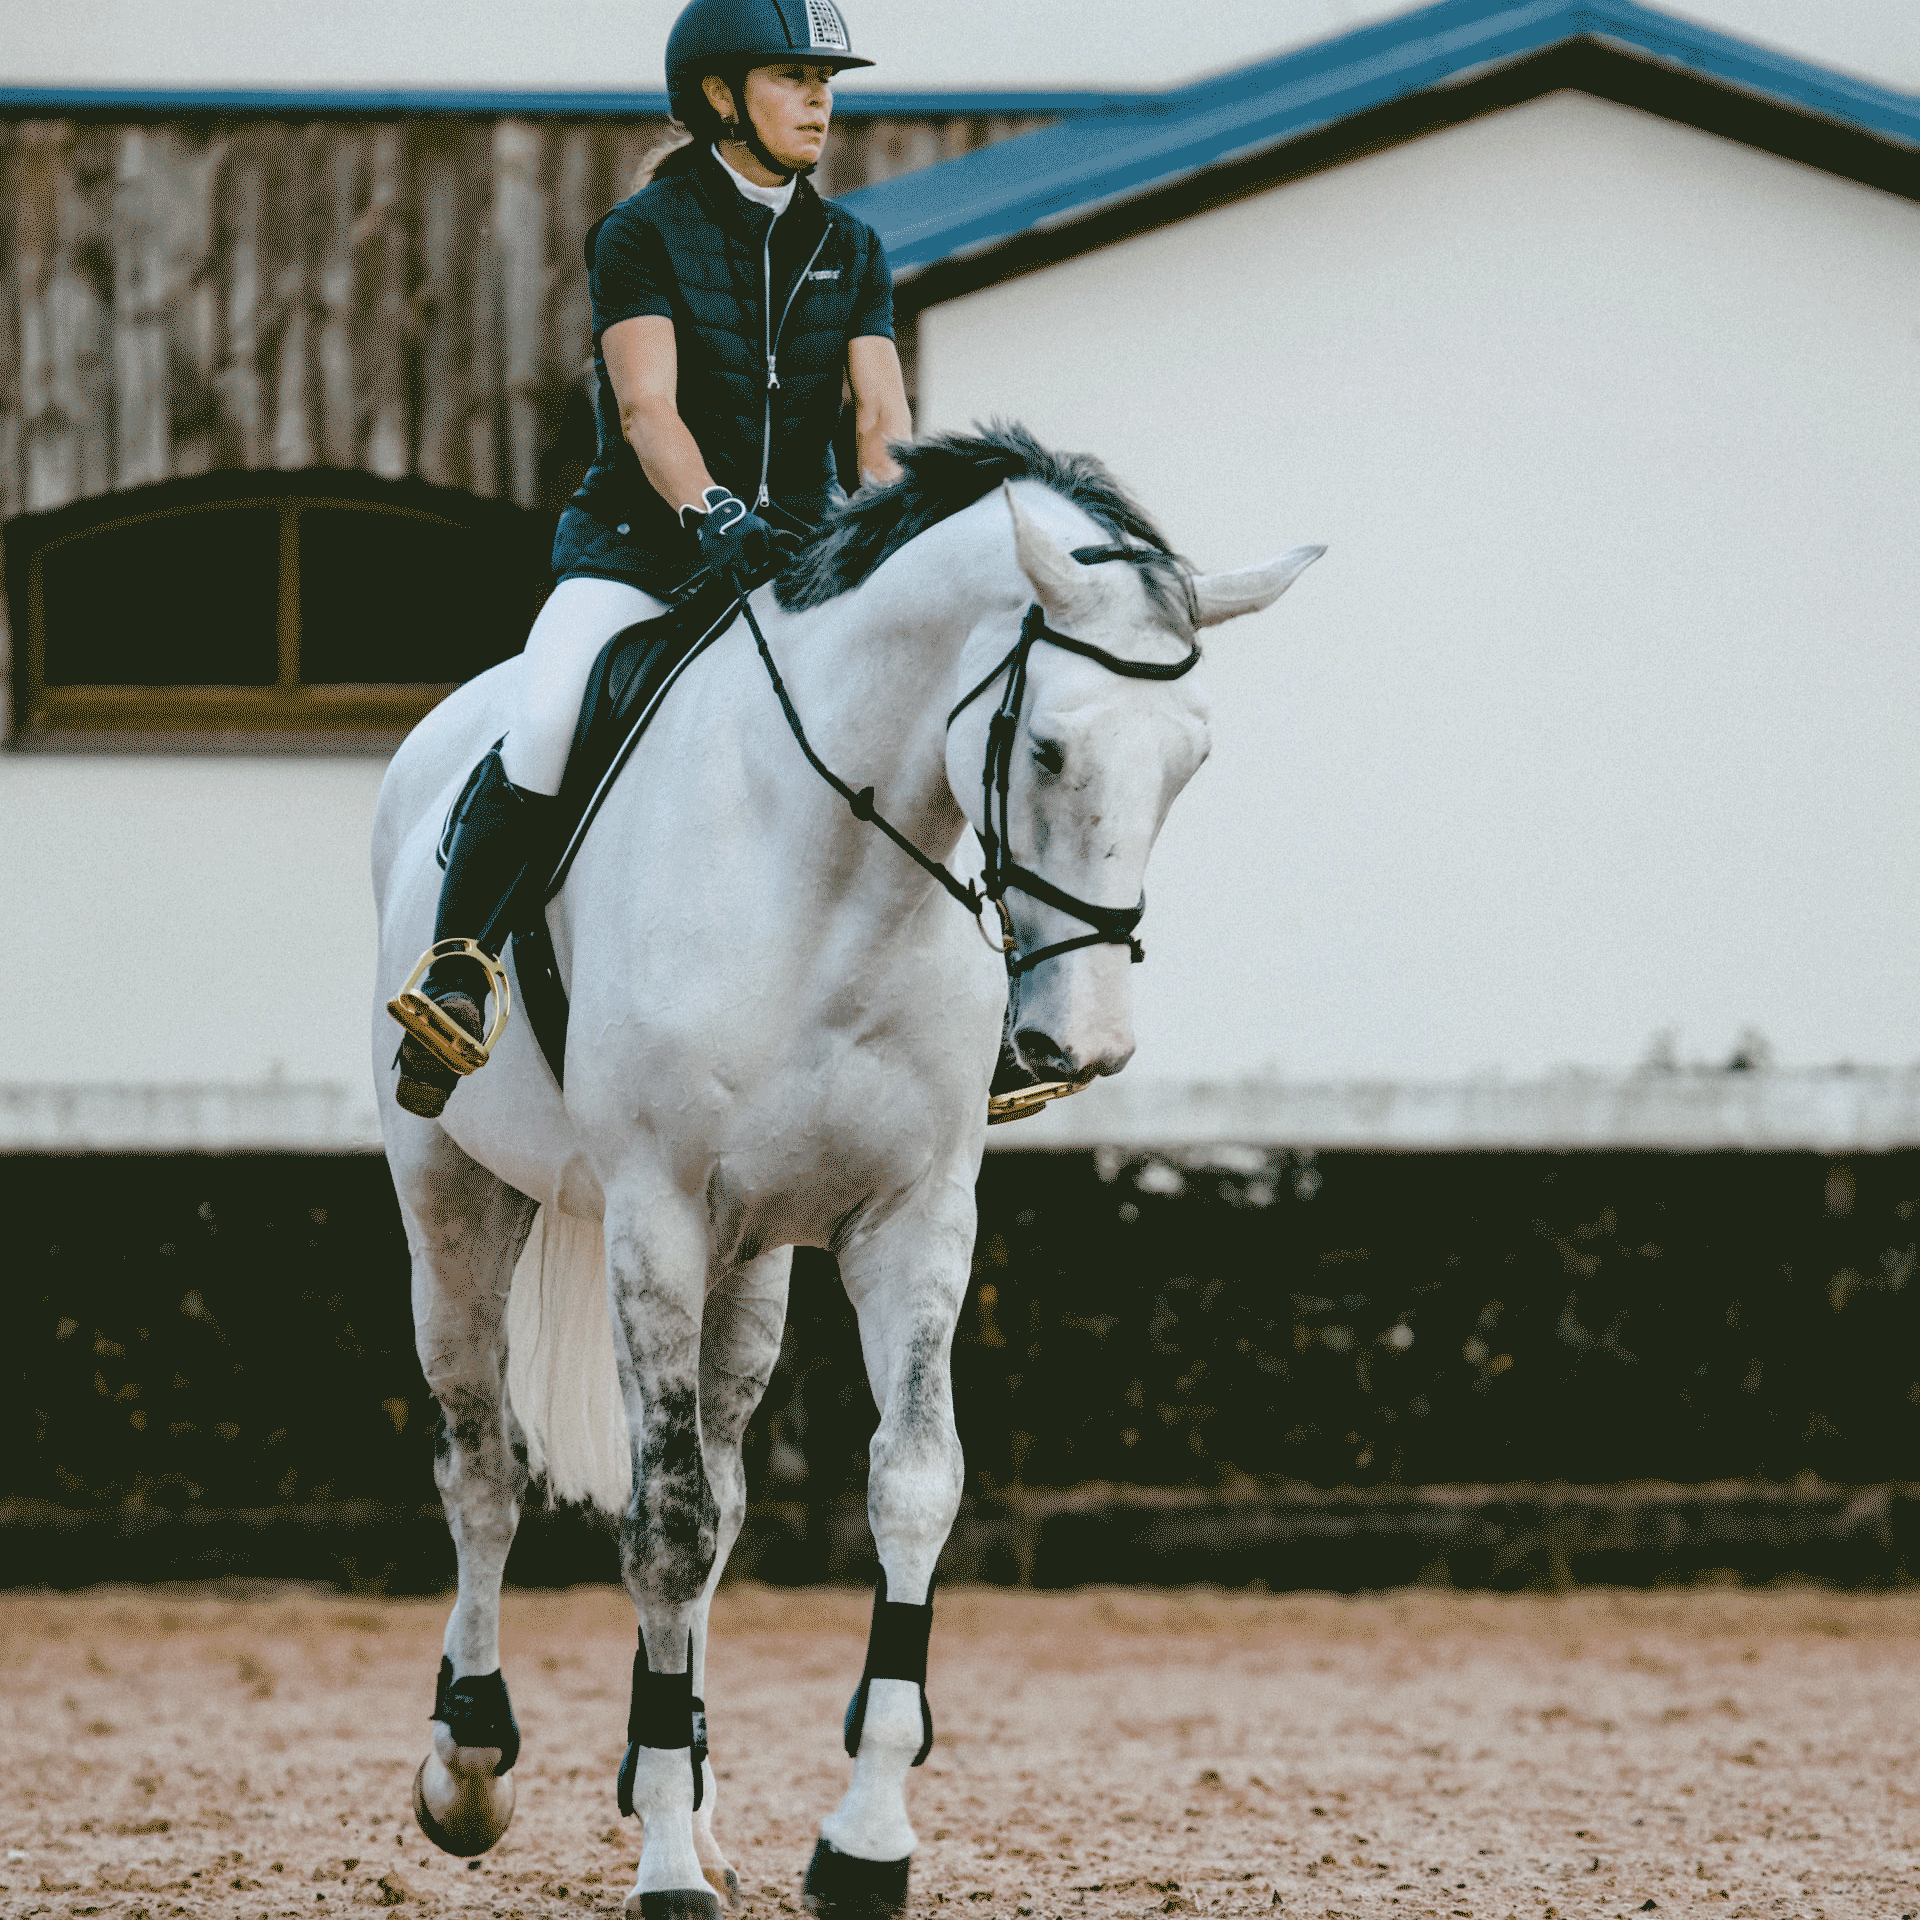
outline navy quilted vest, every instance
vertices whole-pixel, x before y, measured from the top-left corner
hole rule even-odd
[[[561,524],[554,555],[556,571],[622,577],[658,594],[676,585],[698,565],[696,545],[649,483],[620,429],[617,404],[600,351],[599,330],[624,310],[671,311],[678,359],[678,408],[713,476],[777,525],[810,530],[839,492],[831,447],[840,412],[848,339],[892,332],[890,278],[879,239],[858,217],[823,201],[804,179],[780,218],[743,197],[709,151],[690,167],[656,181],[612,210],[586,237],[587,262],[595,278],[598,453]],[[647,290],[632,300],[602,304],[602,286],[613,283]]]

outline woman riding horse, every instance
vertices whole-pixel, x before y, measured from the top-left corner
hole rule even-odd
[[[595,354],[597,455],[555,532],[555,587],[527,639],[512,724],[501,746],[486,756],[456,813],[435,925],[435,947],[457,942],[393,1008],[409,1033],[400,1050],[399,1105],[434,1118],[477,1051],[490,975],[517,915],[549,875],[562,781],[588,673],[613,634],[667,612],[666,600],[699,568],[747,587],[775,570],[777,545],[811,533],[839,493],[833,448],[845,380],[852,390],[860,475],[883,484],[899,474],[887,447],[913,431],[893,336],[890,272],[878,237],[855,216],[822,200],[809,183],[831,124],[833,75],[872,63],[854,53],[832,0],[691,0],[672,28],[665,61],[672,114],[692,137],[657,164],[652,181],[602,218],[586,237]]]

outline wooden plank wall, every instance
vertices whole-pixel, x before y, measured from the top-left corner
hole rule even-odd
[[[431,482],[529,506],[556,506],[579,472],[561,447],[568,418],[577,439],[591,372],[582,243],[592,220],[626,194],[664,123],[542,119],[222,119],[200,116],[173,120],[18,119],[0,131],[0,522],[113,490],[217,470],[340,467]],[[1033,119],[949,117],[842,122],[817,182],[831,195],[1030,130]]]

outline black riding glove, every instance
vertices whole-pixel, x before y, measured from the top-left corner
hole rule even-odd
[[[777,562],[774,529],[725,488],[714,484],[705,491],[702,507],[684,506],[681,511],[682,525],[697,533],[701,560],[716,578],[731,578],[744,587],[770,576]]]

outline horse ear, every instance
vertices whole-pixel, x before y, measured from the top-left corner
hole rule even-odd
[[[1197,625],[1210,626],[1267,607],[1314,561],[1327,551],[1323,544],[1301,547],[1265,564],[1235,571],[1195,575],[1192,581],[1198,611]]]
[[[1043,605],[1064,618],[1096,598],[1100,589],[1092,569],[1083,566],[1022,508],[1009,483],[1003,481],[1002,490],[1014,524],[1016,558]]]

